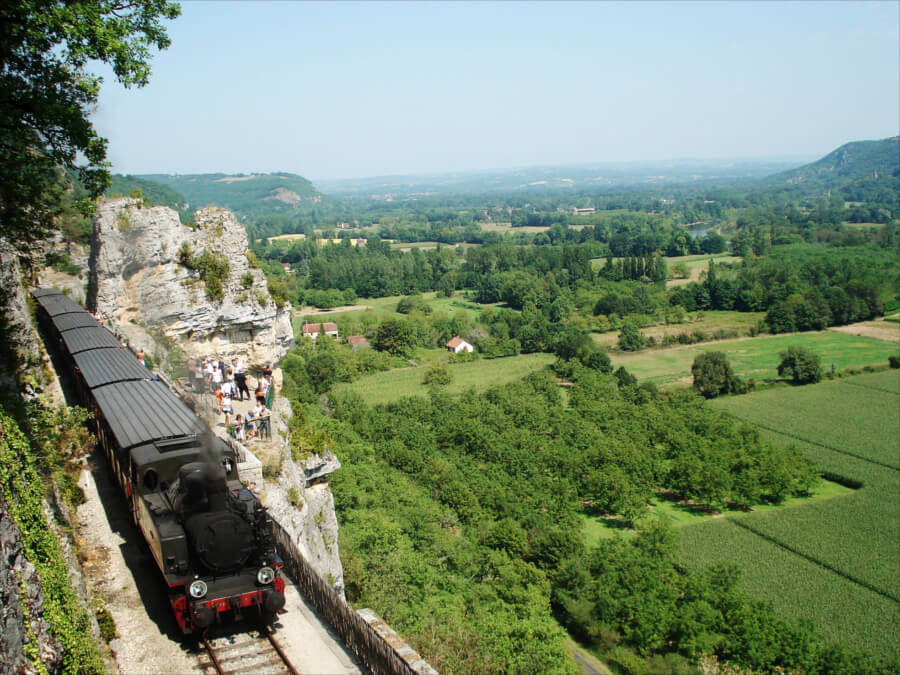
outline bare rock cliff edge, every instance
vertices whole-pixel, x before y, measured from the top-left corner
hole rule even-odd
[[[91,272],[87,304],[117,324],[141,326],[176,342],[188,357],[208,356],[241,357],[251,364],[278,363],[294,342],[289,302],[278,308],[269,294],[262,271],[251,266],[248,256],[248,243],[245,230],[229,210],[210,207],[195,212],[195,227],[183,226],[176,211],[166,207],[145,207],[136,198],[105,199],[100,205],[94,218],[90,262]],[[227,274],[223,275],[221,296],[211,300],[200,269],[184,264],[186,251],[191,259],[199,259],[206,253],[227,261]]]

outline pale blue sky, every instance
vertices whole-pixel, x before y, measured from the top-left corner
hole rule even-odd
[[[94,123],[109,140],[114,171],[126,173],[293,172],[315,179],[613,161],[821,155],[848,141],[889,137],[900,133],[900,2],[400,2],[396,3],[219,1],[183,1],[183,16],[170,24],[171,48],[154,57],[151,84],[140,90],[123,90],[108,71]]]

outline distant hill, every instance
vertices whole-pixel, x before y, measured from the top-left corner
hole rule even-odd
[[[113,174],[111,185],[105,192],[105,196],[129,196],[139,189],[143,198],[156,206],[167,206],[177,210],[183,210],[186,201],[185,197],[176,190],[165,184],[130,175]]]
[[[801,163],[787,158],[723,160],[684,159],[661,161],[625,162],[611,162],[585,165],[536,167],[422,175],[403,175],[337,180],[316,181],[317,186],[323,193],[346,196],[373,196],[414,197],[438,195],[527,191],[572,191],[608,186],[630,186],[684,184],[700,182],[726,182],[755,180]]]
[[[225,207],[243,216],[256,216],[277,213],[289,213],[301,210],[319,201],[320,197],[311,182],[301,176],[289,173],[253,174],[230,175],[219,173],[215,174],[168,175],[164,174],[143,174],[139,178],[165,184],[183,194],[192,209],[213,205]]]
[[[900,136],[880,140],[851,142],[841,146],[824,157],[815,162],[770,176],[762,181],[761,185],[773,187],[794,187],[805,193],[812,193],[859,187],[857,183],[883,183],[887,186],[897,183],[900,178]]]

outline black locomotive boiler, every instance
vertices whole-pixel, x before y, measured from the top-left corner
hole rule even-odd
[[[240,483],[233,450],[210,430],[164,383],[154,379],[151,373],[81,306],[57,290],[37,288],[32,292],[47,343],[60,367],[71,372],[82,404],[94,413],[95,432],[130,507],[130,510],[169,589],[169,598],[178,626],[186,633],[203,630],[227,615],[240,618],[248,609],[271,617],[285,606],[281,559],[276,555],[271,520],[257,496]]]

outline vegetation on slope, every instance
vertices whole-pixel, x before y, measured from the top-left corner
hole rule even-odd
[[[95,673],[106,672],[105,664],[90,629],[90,618],[70,584],[67,564],[62,554],[54,530],[48,527],[44,508],[45,492],[48,488],[48,475],[61,472],[67,456],[77,454],[85,446],[84,411],[73,409],[72,414],[63,409],[53,413],[33,404],[30,414],[38,441],[28,439],[13,419],[0,406],[0,487],[11,515],[22,533],[25,556],[35,567],[39,575],[43,594],[43,616],[50,624],[52,634],[59,639],[64,649],[62,664],[62,672]],[[32,643],[32,652],[27,654],[37,668],[41,657]]]
[[[289,173],[274,173],[230,176],[225,174],[151,174],[138,176],[138,178],[164,184],[181,193],[194,209],[211,205],[221,206],[232,210],[242,217],[256,217],[266,214],[282,212],[295,213],[301,205],[304,212],[320,198],[312,184],[301,176]]]
[[[153,181],[130,175],[112,174],[111,182],[104,194],[108,196],[131,196],[139,194],[144,201],[150,205],[157,206],[166,206],[179,211],[183,209],[186,202],[184,196],[169,186],[159,182]]]

